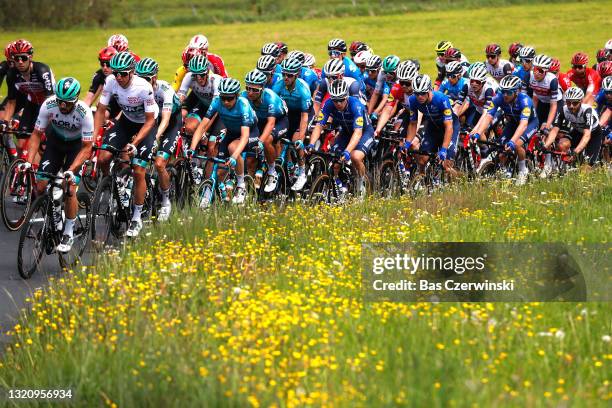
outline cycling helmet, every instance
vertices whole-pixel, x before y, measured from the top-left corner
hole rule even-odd
[[[509,47],[508,52],[511,57],[516,59],[519,55],[519,53],[520,49],[524,46],[522,44],[518,42],[513,42]]]
[[[324,65],[323,69],[323,73],[324,72],[326,76],[331,77],[339,75],[344,73],[344,64],[342,60],[336,59],[331,59]]]
[[[462,55],[460,49],[451,47],[445,51],[443,58],[447,60],[460,60]]]
[[[254,69],[247,73],[245,77],[245,84],[264,85],[267,81],[267,77],[265,74],[260,71],[256,69]]]
[[[609,39],[606,43],[604,48],[609,51],[612,51],[612,39]]]
[[[262,55],[258,60],[256,66],[257,69],[267,74],[271,73],[275,70],[276,64],[276,59],[271,55]]]
[[[576,86],[572,86],[565,91],[564,98],[566,100],[579,100],[581,101],[584,97],[584,91]]]
[[[381,68],[382,64],[382,59],[377,55],[371,55],[366,62],[366,69],[369,70],[377,70]]]
[[[535,57],[536,53],[534,48],[529,46],[525,46],[520,49],[519,54],[519,58],[522,60],[533,60]]]
[[[72,77],[67,77],[59,80],[56,85],[55,92],[57,100],[67,102],[73,103],[77,101],[79,96],[81,87],[79,81]]]
[[[302,64],[298,59],[294,58],[287,58],[282,61],[281,66],[281,71],[284,73],[296,74],[299,73],[302,67]]]
[[[572,57],[571,62],[572,65],[585,65],[585,67],[588,63],[588,55],[582,52],[578,52]]]
[[[469,73],[469,79],[482,82],[486,81],[487,77],[487,71],[485,67],[486,66],[477,65],[472,68]]]
[[[298,60],[302,65],[303,67],[306,58],[304,53],[301,51],[297,50],[293,50],[287,54],[287,59],[298,59]]]
[[[424,93],[428,92],[432,90],[432,85],[430,77],[428,75],[420,74],[413,80],[413,89],[415,93]]]
[[[119,52],[112,57],[110,61],[110,68],[115,71],[125,71],[132,70],[135,64],[135,60],[133,56],[130,52],[122,51],[124,52]]]
[[[331,83],[329,87],[329,91],[330,99],[335,100],[342,100],[347,98],[349,93],[348,85],[344,80],[340,79],[336,79]]]
[[[368,51],[359,51],[354,57],[353,61],[357,64],[362,64],[367,63],[367,60],[373,55]]]
[[[607,76],[602,82],[602,89],[606,92],[611,92],[612,90],[612,76]]]
[[[522,83],[520,78],[514,75],[510,74],[502,78],[499,85],[501,90],[510,91],[514,91],[518,90],[521,86]]]
[[[548,56],[543,54],[539,54],[534,58],[533,62],[533,66],[541,68],[545,70],[549,70],[551,66],[552,62],[552,58],[548,57]]]
[[[612,75],[612,61],[605,61],[600,63],[599,63],[597,67],[597,70],[600,76],[600,78],[604,79]]]
[[[10,60],[11,54],[10,50],[12,43],[13,42],[9,42],[6,46],[4,52],[5,56],[7,61]]]
[[[395,73],[400,62],[400,58],[398,56],[394,55],[390,55],[386,57],[385,57],[382,64],[382,68],[385,73]]]
[[[270,55],[276,58],[276,57],[280,56],[281,52],[280,49],[276,43],[267,43],[266,45],[265,43],[261,50],[261,56]]]
[[[158,63],[154,59],[146,57],[142,59],[136,64],[135,71],[136,75],[143,77],[149,78],[157,75],[159,68]]]
[[[446,74],[449,75],[461,75],[463,72],[463,66],[461,62],[459,61],[451,61],[451,62],[445,65]]]
[[[239,94],[241,87],[240,82],[236,79],[228,77],[224,78],[220,81],[219,88],[219,93],[222,95],[230,95]]]
[[[127,51],[129,47],[128,42],[128,40],[124,35],[120,34],[115,34],[108,38],[107,46],[109,46],[115,48],[118,52]]]
[[[410,61],[418,68],[416,69],[420,71],[421,66],[419,60],[415,58],[410,59],[408,60]]]
[[[282,42],[276,42],[276,44],[279,49],[281,54],[287,54],[288,52],[288,47],[286,43]]]
[[[359,41],[353,41],[350,46],[350,49],[349,47],[351,57],[355,57],[359,52],[364,51],[368,51],[369,49],[368,45],[366,43]]]
[[[189,63],[192,58],[198,55],[201,55],[201,51],[198,49],[187,46],[183,51],[182,56],[181,56],[183,64],[185,68],[188,68]]]
[[[486,46],[485,53],[488,55],[501,55],[501,49],[500,45],[496,44],[497,43],[493,43]]]
[[[556,74],[557,73],[560,71],[560,63],[558,59],[556,58],[551,58],[551,65],[549,69],[549,71]]]
[[[435,52],[439,55],[442,56],[445,52],[448,49],[453,47],[452,43],[449,41],[444,40],[439,42],[438,43],[435,48]]]
[[[19,54],[27,54],[32,55],[33,53],[33,48],[32,44],[28,41],[24,39],[19,39],[10,44],[10,46],[9,51],[11,56],[13,56]]]
[[[486,67],[484,63],[482,62],[475,62],[471,64],[470,64],[467,69],[467,73],[468,77],[472,71],[478,67],[481,67],[485,69],[486,71]]]
[[[109,46],[100,50],[98,57],[100,62],[104,61],[106,62],[110,61],[113,56],[118,52],[114,47],[110,46]]]
[[[302,64],[306,67],[311,67],[315,65],[316,61],[315,57],[312,54],[308,53],[304,53],[305,57],[304,64]]]
[[[207,51],[209,46],[209,45],[207,37],[201,34],[196,34],[198,35],[193,36],[189,42],[188,47],[191,48],[197,49],[203,51]]]
[[[599,49],[596,54],[596,59],[598,63],[600,63],[607,60],[607,57],[609,53],[609,51],[604,48],[600,49]]]
[[[397,69],[397,76],[399,80],[413,80],[418,74],[418,70],[416,66],[411,61],[407,60],[400,63]]]
[[[346,42],[342,39],[340,39],[336,38],[329,41],[328,46],[328,51],[334,51],[332,50],[343,52],[341,53],[346,53],[347,49]]]
[[[195,74],[206,74],[209,70],[209,63],[207,57],[203,55],[197,55],[190,60],[188,67],[189,71]]]

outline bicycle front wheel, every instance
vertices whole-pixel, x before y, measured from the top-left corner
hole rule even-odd
[[[49,232],[53,225],[47,216],[49,204],[49,196],[46,194],[39,197],[33,204],[29,212],[20,235],[18,250],[18,257],[17,261],[19,274],[24,279],[28,279],[36,272],[41,261],[46,252],[51,253],[54,243]]]
[[[25,220],[32,202],[33,178],[31,174],[19,171],[18,166],[26,161],[22,159],[16,159],[9,167],[2,180],[2,199],[0,203],[3,222],[9,231],[15,231],[21,228]]]

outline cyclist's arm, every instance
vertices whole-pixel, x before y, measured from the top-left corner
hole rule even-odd
[[[136,146],[145,139],[151,130],[154,126],[156,121],[154,112],[145,112],[145,121],[143,125],[132,141],[132,144]]]
[[[31,134],[28,144],[28,153],[27,162],[34,163],[37,154],[39,149],[41,138],[44,131],[37,128],[35,128]]]
[[[273,116],[269,116],[267,120],[266,124],[261,134],[260,139],[263,139],[269,135],[270,135],[274,128],[276,124],[276,118]]]
[[[100,129],[105,122],[106,117],[107,105],[104,104],[100,102],[98,102],[94,118],[94,134],[99,134]]]
[[[453,108],[454,113],[455,111],[456,116],[460,117],[465,114],[465,113],[469,107],[470,101],[466,99],[460,104],[456,104]]]
[[[369,114],[373,112],[374,110],[379,97],[380,93],[379,91],[375,89],[372,94],[369,101],[367,106],[367,110]]]
[[[157,130],[156,139],[159,140],[159,138],[163,135],[167,128],[171,117],[172,116],[172,112],[167,110],[162,110],[161,115],[161,120]]]
[[[449,146],[451,142],[453,131],[453,121],[451,120],[445,120],[444,123],[444,136],[442,144],[442,147],[448,149]]]
[[[606,108],[602,114],[601,114],[599,123],[601,127],[604,127],[608,125],[610,118],[612,115],[612,109],[608,108],[607,109]]]
[[[388,94],[384,94],[381,99],[379,104],[374,111],[377,115],[380,115],[386,104],[388,100]]]
[[[477,133],[481,134],[485,131],[487,130],[493,119],[493,115],[489,112],[485,112],[481,117],[476,125],[472,131],[471,134],[475,134]]]
[[[7,99],[6,106],[5,104],[4,111],[4,117],[3,119],[7,122],[11,120],[15,112],[16,106],[16,99]]]
[[[384,127],[389,120],[394,115],[397,110],[398,104],[392,101],[387,103],[382,112],[377,124],[375,131],[376,137]]]
[[[249,139],[250,128],[247,126],[241,126],[241,136],[237,147],[232,156],[235,160],[238,160],[238,158],[242,153],[246,146],[247,146]]]
[[[527,128],[529,120],[527,119],[521,119],[511,139],[512,142],[516,143],[519,139],[524,133]]]
[[[585,129],[581,139],[579,143],[575,149],[574,150],[576,154],[580,153],[585,149],[589,142],[591,138],[591,131],[589,128]]]
[[[363,133],[363,128],[355,128],[352,135],[350,140],[345,150],[349,152],[350,153],[355,149],[359,142]]]
[[[553,144],[556,139],[557,136],[560,129],[559,126],[555,125],[550,131],[544,143],[544,147],[547,149]]]
[[[417,131],[417,121],[415,120],[410,120],[410,122],[408,126],[406,138],[405,140],[411,143],[415,139]]]
[[[545,124],[547,129],[550,129],[554,120],[556,116],[557,110],[557,105],[556,101],[551,101],[550,105],[549,112],[546,123]],[[535,103],[534,106],[535,108]]]
[[[301,140],[304,140],[308,126],[308,112],[301,112],[301,117],[299,129],[299,136]]]
[[[322,126],[320,122],[316,124],[312,132],[310,139],[310,144],[314,145],[319,140],[322,130]]]

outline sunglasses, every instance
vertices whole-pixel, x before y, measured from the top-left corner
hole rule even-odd
[[[333,81],[342,79],[344,77],[341,74],[339,75],[329,76],[329,80],[333,82]]]
[[[366,68],[366,71],[369,73],[378,73],[378,69]]]
[[[489,59],[495,59],[499,56],[495,55],[486,55],[486,58]]]
[[[99,60],[101,68],[102,67],[110,67],[110,62],[108,61]]]
[[[566,101],[566,104],[569,106],[577,106],[581,104],[581,101]]]
[[[194,74],[196,78],[200,78],[204,79],[204,78],[208,77],[208,73],[204,73],[200,74]]]
[[[535,67],[534,69],[534,73],[542,74],[545,73],[545,70],[539,67]]]
[[[534,59],[527,59],[523,58],[522,60],[521,58],[521,63],[531,64],[533,60]]]
[[[142,76],[140,77],[142,78],[148,82],[150,83],[152,81],[152,77]]]
[[[612,90],[608,90],[604,91],[604,94],[607,96],[612,95]]]
[[[406,87],[410,87],[412,86],[412,82],[410,81],[399,81],[400,86]]]
[[[586,66],[584,65],[572,65],[572,68],[575,69],[585,69]]]
[[[119,76],[123,77],[127,77],[130,73],[132,71],[113,71],[112,73],[115,77]]]
[[[246,90],[247,92],[256,93],[260,93],[262,90],[262,88],[261,88],[246,86]]]
[[[462,75],[460,74],[448,74],[447,77],[450,78],[455,79],[453,78],[458,78]]]
[[[15,55],[14,57],[13,55],[13,60],[19,62],[25,62],[29,60],[30,58],[30,56],[28,55]]]
[[[285,78],[292,78],[296,76],[297,74],[283,72],[282,75]]]
[[[511,96],[515,94],[516,92],[516,90],[503,90],[501,91],[502,95],[509,96]]]
[[[340,51],[334,50],[332,50],[328,52],[328,55],[333,58],[340,56],[342,53]]]
[[[233,101],[236,97],[232,95],[230,96],[220,96],[220,99],[224,102],[229,102]]]
[[[347,100],[347,98],[336,99],[332,98],[331,98],[333,103],[336,104],[341,104]]]
[[[58,98],[58,105],[63,108],[71,108],[77,102],[72,101],[68,101],[60,100]]]
[[[422,96],[420,97],[428,95],[428,92],[415,92],[414,94],[417,96]]]

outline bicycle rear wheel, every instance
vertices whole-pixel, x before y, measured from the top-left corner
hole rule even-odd
[[[11,231],[15,231],[22,227],[25,220],[32,202],[33,182],[32,174],[19,171],[18,166],[26,161],[22,159],[16,159],[11,163],[2,180],[2,199],[0,202],[0,210],[4,224]]]
[[[396,164],[391,158],[382,163],[378,172],[378,176],[377,189],[381,196],[387,198],[396,197],[401,195],[401,182],[399,173],[398,173]]]
[[[314,182],[310,191],[309,198],[309,203],[312,205],[317,205],[323,203],[328,204],[332,204],[338,201],[338,195],[336,194],[336,190],[333,185],[334,182],[328,174],[322,174]]]
[[[18,272],[23,279],[29,279],[37,269],[45,253],[52,252],[54,244],[48,229],[53,228],[52,223],[47,215],[49,211],[49,196],[46,193],[35,200],[27,216],[20,234],[20,238],[18,248],[17,260]]]
[[[123,237],[127,228],[127,218],[123,213],[118,197],[113,190],[111,176],[106,176],[100,181],[93,201],[91,219],[91,235],[92,243],[100,249],[113,243],[113,238],[119,239]]]

